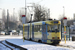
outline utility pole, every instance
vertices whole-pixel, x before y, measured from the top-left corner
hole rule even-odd
[[[7,8],[7,34],[9,34],[9,10]]]
[[[33,6],[28,6],[27,6],[30,12],[31,18],[30,16],[30,21],[32,21],[32,18],[33,15],[32,11],[33,13]],[[29,8],[30,7],[32,8],[32,10],[29,9]]]
[[[30,12],[30,16],[31,14],[30,21],[30,41],[31,39],[31,31],[32,33],[31,29],[32,31],[31,27],[32,19],[33,13],[31,13],[33,11],[29,9],[29,8],[30,7],[33,9],[33,6],[29,6],[27,6],[29,10]]]
[[[26,0],[25,1],[25,18],[26,16]],[[25,24],[26,22],[26,17],[25,19]]]
[[[23,24],[23,43],[25,38],[24,27],[25,29],[24,25],[26,22],[26,0],[25,1],[25,13],[24,18],[25,16],[25,22]],[[22,15],[22,17],[23,17],[23,16]]]
[[[63,5],[63,17],[65,17],[65,7]]]
[[[33,13],[34,13],[34,7],[35,7],[35,3],[29,3],[29,4],[32,4],[32,6],[27,6],[28,9],[29,9],[31,17],[30,18],[33,18],[34,17],[34,14]],[[41,9],[41,6],[40,6],[40,9]],[[32,19],[30,19],[30,22]],[[30,7],[31,9],[28,8]],[[33,14],[33,15],[32,15]],[[33,17],[32,16],[33,16]]]

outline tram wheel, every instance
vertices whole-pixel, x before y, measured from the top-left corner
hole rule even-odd
[[[29,40],[32,41],[31,37]]]
[[[39,39],[38,42],[42,43],[41,39],[40,41]]]

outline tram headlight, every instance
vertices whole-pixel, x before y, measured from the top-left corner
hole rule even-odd
[[[52,39],[55,39],[53,36]]]

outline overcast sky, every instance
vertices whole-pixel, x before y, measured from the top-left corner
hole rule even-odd
[[[27,5],[26,3],[27,6],[29,2],[30,3],[34,3],[32,2],[37,3],[51,10],[50,11],[51,16],[50,14],[51,18],[55,18],[58,19],[60,14],[61,16],[63,13],[63,5],[65,9],[65,16],[70,17],[68,18],[73,18],[73,14],[75,13],[75,0],[26,0]],[[16,12],[18,12],[16,11],[22,7],[25,7],[25,0],[0,0],[0,8],[5,9],[9,9],[11,15],[13,11],[13,9],[14,7]],[[1,13],[1,9],[0,11]]]

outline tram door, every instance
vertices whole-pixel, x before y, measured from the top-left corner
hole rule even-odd
[[[28,26],[28,35],[27,36],[29,40],[29,24]]]
[[[42,27],[42,42],[47,42],[47,25],[43,24]]]
[[[32,25],[32,40],[34,40],[34,25]]]

